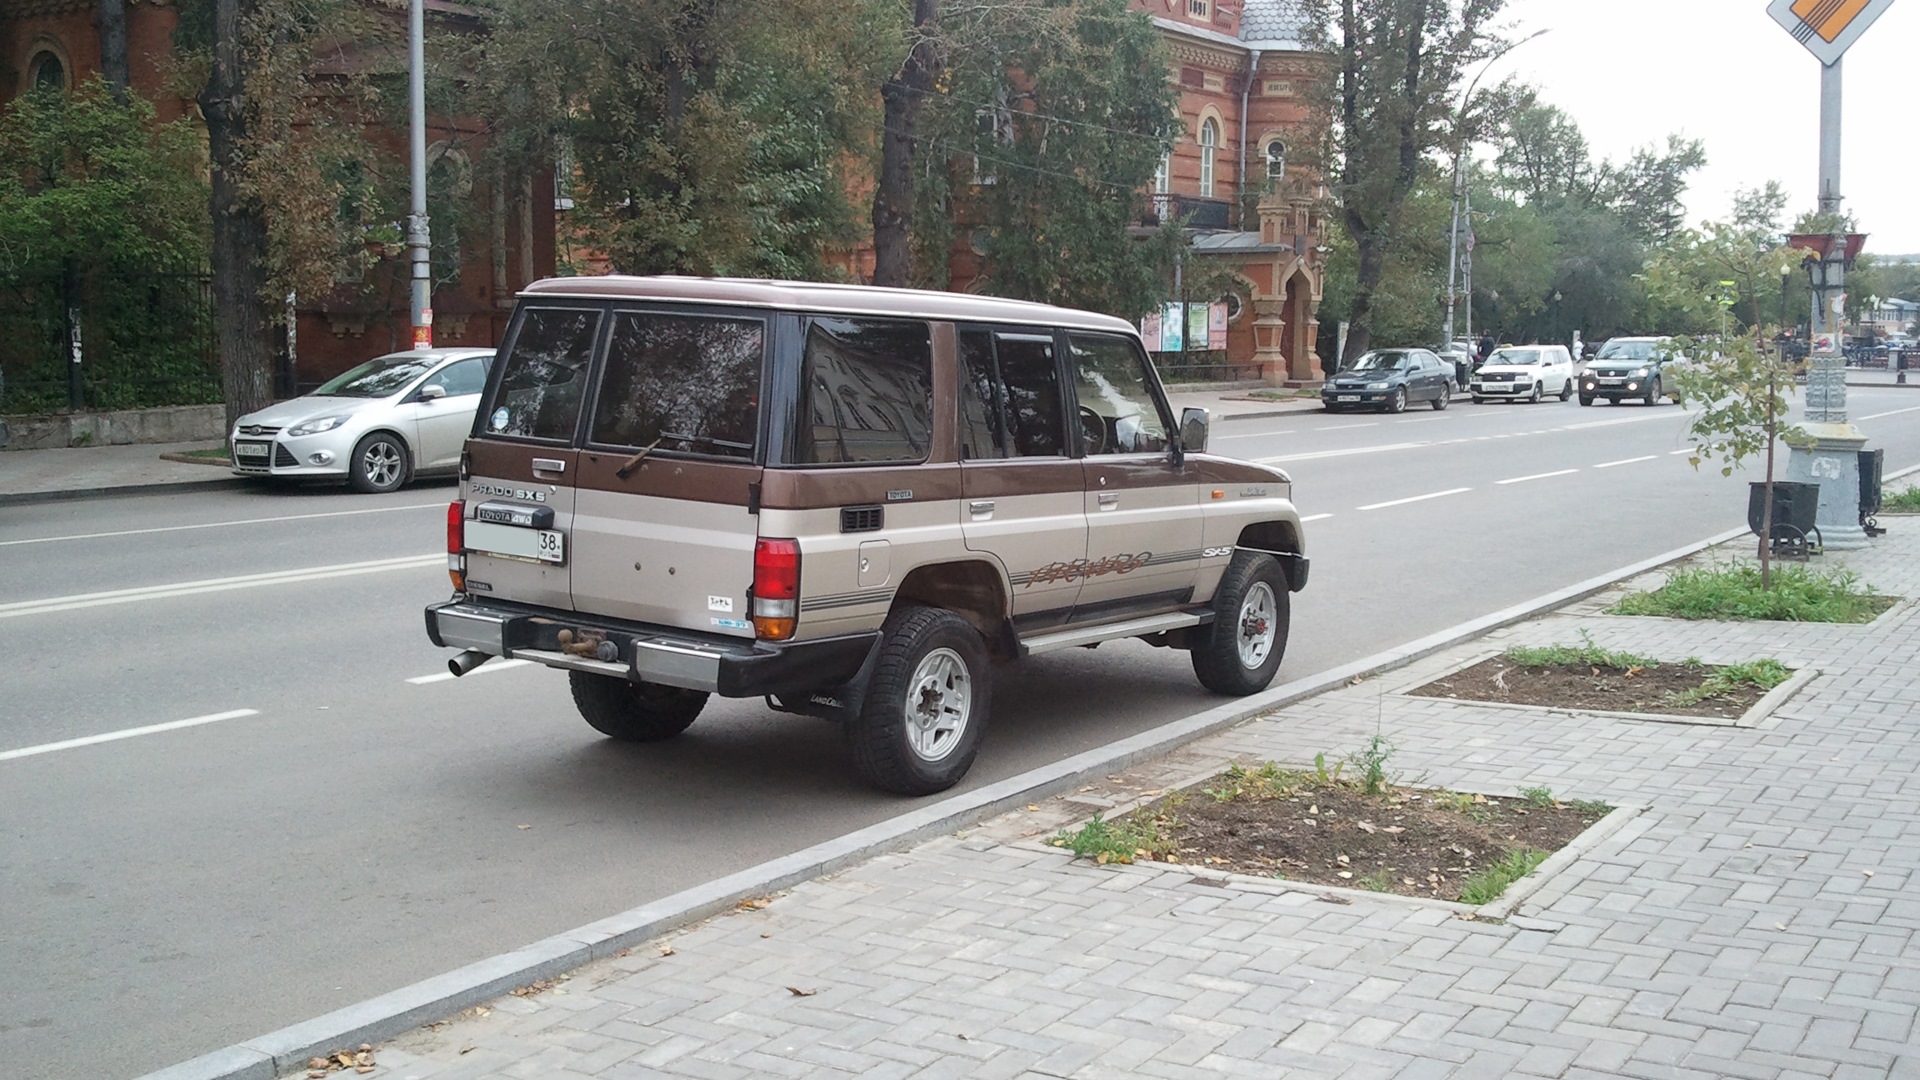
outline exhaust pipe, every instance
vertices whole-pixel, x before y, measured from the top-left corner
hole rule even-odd
[[[465,650],[451,658],[448,663],[448,668],[453,676],[458,677],[465,675],[484,663],[494,658],[494,655],[476,650]]]

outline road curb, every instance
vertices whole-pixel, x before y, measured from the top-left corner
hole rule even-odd
[[[173,481],[152,484],[120,485],[36,492],[0,493],[0,506],[12,506],[142,495],[175,493],[199,490],[242,487],[248,482],[244,477],[219,477],[201,480]]]
[[[377,1043],[541,979],[561,974],[735,906],[741,901],[782,890],[1072,788],[1085,781],[1167,753],[1204,736],[1352,682],[1391,670],[1610,588],[1620,582],[1748,533],[1739,528],[1657,555],[1348,664],[1229,703],[938,802],[514,950],[145,1075],[138,1080],[270,1080],[302,1071],[310,1058],[364,1042]]]

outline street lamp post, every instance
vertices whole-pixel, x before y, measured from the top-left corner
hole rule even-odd
[[[1453,197],[1447,285],[1447,301],[1444,336],[1447,345],[1451,346],[1454,339],[1457,273],[1460,269],[1461,224],[1464,206],[1469,206],[1465,160],[1469,141],[1463,128],[1465,116],[1478,83],[1495,62],[1520,45],[1542,36],[1549,29],[1544,29],[1510,43],[1490,57],[1470,82],[1455,113],[1455,125],[1458,141],[1454,167]],[[1471,337],[1471,245],[1469,245],[1466,277],[1469,299],[1467,318],[1468,332]]]
[[[432,347],[430,229],[426,201],[426,128],[424,96],[424,0],[411,0],[409,12],[410,213],[408,217],[406,241],[410,252],[411,278],[410,315],[413,348]]]

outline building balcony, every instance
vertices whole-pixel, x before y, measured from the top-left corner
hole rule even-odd
[[[1187,229],[1202,230],[1224,230],[1230,227],[1230,201],[1175,194],[1159,193],[1146,196],[1141,209],[1140,224],[1147,226],[1157,226],[1170,219]]]

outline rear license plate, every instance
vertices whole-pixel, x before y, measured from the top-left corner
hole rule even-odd
[[[1355,402],[1359,400],[1359,395],[1336,395],[1334,400],[1344,402]]]
[[[235,442],[233,451],[236,458],[249,459],[264,459],[268,457],[270,452],[270,444],[255,442]]]
[[[466,547],[469,551],[528,561],[561,564],[565,562],[564,534],[560,530],[523,528],[478,521],[468,521],[464,526]]]

